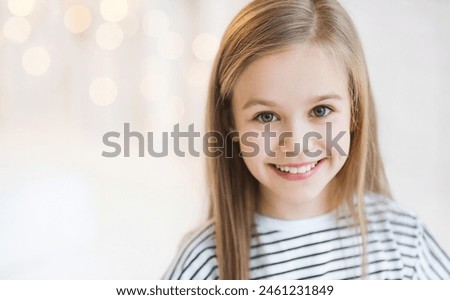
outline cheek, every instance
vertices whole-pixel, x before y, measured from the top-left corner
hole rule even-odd
[[[264,149],[265,145],[264,140],[259,132],[252,131],[248,131],[241,135],[239,142],[241,153],[244,159],[250,163],[255,163],[255,162],[264,160],[265,156],[264,155]]]
[[[278,129],[273,127],[267,127],[261,128],[261,126],[248,126],[245,128],[241,128],[240,133],[240,148],[243,154],[247,158],[253,161],[257,161],[261,162],[274,159],[278,157],[278,149],[280,142],[280,134]]]
[[[266,165],[266,161],[267,157],[264,151],[264,140],[259,133],[259,137],[250,137],[243,135],[240,140],[240,147],[244,162],[251,174],[259,181],[263,181],[264,175],[264,168]]]
[[[345,131],[344,135],[341,137],[338,143],[339,147],[333,148],[333,155],[338,156],[341,160],[345,161],[348,157],[349,153],[351,139],[350,137],[350,133],[349,131]]]
[[[349,154],[350,142],[350,131],[348,122],[341,122],[334,122],[323,127],[320,132],[321,137],[318,141],[316,140],[321,151],[325,152],[326,156],[330,157],[331,156],[341,159],[345,160]]]
[[[347,158],[349,154],[350,145],[351,139],[350,134],[350,130],[347,124],[342,124],[344,126],[339,126],[340,124],[334,124],[333,129],[328,133],[330,136],[326,141],[327,143],[326,148],[329,153],[336,158],[338,158],[344,163]]]

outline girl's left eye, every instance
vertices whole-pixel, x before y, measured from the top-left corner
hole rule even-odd
[[[278,117],[274,114],[269,112],[265,112],[263,113],[262,113],[257,116],[257,120],[263,123],[267,123],[277,121],[278,119]]]
[[[325,106],[315,106],[317,107],[313,108],[312,113],[313,113],[315,117],[322,118],[329,114],[332,110],[329,107]]]

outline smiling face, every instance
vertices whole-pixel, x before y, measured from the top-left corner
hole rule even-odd
[[[257,203],[257,211],[266,215],[286,219],[305,218],[322,214],[331,209],[328,199],[331,187],[330,183],[345,163],[350,145],[350,126],[351,112],[348,91],[347,75],[342,66],[319,47],[306,48],[299,46],[286,51],[261,57],[249,65],[239,77],[233,89],[232,109],[235,128],[241,135],[240,146],[242,151],[250,153],[259,148],[256,154],[243,158],[246,165],[253,176],[258,180],[261,197]],[[252,132],[251,137],[244,140],[244,132]],[[269,138],[269,133],[262,134],[269,129],[274,137]]]

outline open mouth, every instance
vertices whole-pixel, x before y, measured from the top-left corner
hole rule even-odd
[[[272,167],[275,168],[280,171],[285,173],[296,174],[304,174],[309,172],[314,169],[317,165],[323,161],[325,159],[320,160],[300,167],[296,167],[287,165],[283,165],[271,164]]]

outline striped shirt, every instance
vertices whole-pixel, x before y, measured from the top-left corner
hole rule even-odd
[[[316,217],[298,220],[281,220],[257,214],[255,216],[256,234],[252,237],[250,253],[250,279],[359,279],[361,275],[362,254],[360,227],[355,226],[352,218],[340,210]],[[367,279],[450,279],[450,259],[436,242],[424,224],[413,214],[398,206],[396,202],[374,194],[365,195],[367,222]],[[218,272],[214,236],[214,225],[211,220],[190,237],[175,259],[172,265],[164,275],[163,279],[193,279],[197,280],[210,279],[218,279]]]

